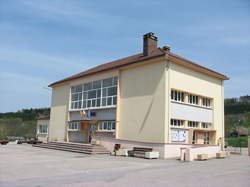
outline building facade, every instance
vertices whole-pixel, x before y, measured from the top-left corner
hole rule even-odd
[[[37,120],[37,126],[36,130],[37,128],[36,135],[38,140],[44,142],[48,142],[48,135],[49,123],[50,119],[49,116],[42,116],[44,117],[39,117]]]
[[[115,143],[119,143],[128,148],[135,146],[148,146],[152,147],[156,150],[160,151],[161,157],[175,157],[180,151],[180,147],[201,146],[223,146],[224,138],[224,80],[228,79],[226,76],[187,60],[171,52],[169,47],[165,46],[161,48],[157,48],[157,37],[152,33],[144,34],[143,43],[143,53],[138,54],[101,65],[51,84],[52,90],[52,98],[49,131],[49,141],[61,141],[89,143],[94,139],[99,141],[108,149],[112,150]]]

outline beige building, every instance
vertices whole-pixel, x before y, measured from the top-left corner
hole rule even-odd
[[[138,54],[101,65],[62,80],[53,83],[49,85],[52,89],[52,98],[49,131],[49,141],[56,141],[81,142],[87,143],[94,139],[100,141],[102,145],[111,150],[116,142],[128,148],[135,146],[143,146],[152,147],[160,152],[161,157],[167,158],[176,156],[180,153],[180,148],[194,146],[222,146],[224,139],[224,80],[229,80],[226,76],[192,62],[171,52],[169,47],[165,46],[161,48],[157,48],[157,37],[152,33],[144,34],[143,43],[143,52]]]
[[[37,133],[37,138],[39,141],[46,142],[48,141],[48,131],[50,118],[47,116],[42,116],[44,117],[39,117],[37,120],[37,130],[36,135]]]

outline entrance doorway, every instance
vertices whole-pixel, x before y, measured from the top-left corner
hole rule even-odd
[[[94,123],[89,123],[88,126],[88,143],[91,143],[93,137],[96,130],[96,124]]]
[[[204,132],[204,144],[209,144],[209,132]]]
[[[92,121],[85,120],[87,121],[83,121],[81,122],[82,128],[82,132],[83,138],[85,143],[91,143],[93,137],[96,131],[98,122],[97,120],[90,120]]]

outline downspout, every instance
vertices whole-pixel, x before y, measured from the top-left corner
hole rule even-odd
[[[224,82],[225,81],[221,80],[221,92],[222,106],[222,137],[221,148],[222,152],[224,149],[225,135],[225,131],[224,116],[225,116],[224,111]]]

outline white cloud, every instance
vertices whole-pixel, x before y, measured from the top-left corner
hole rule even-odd
[[[67,22],[67,24],[76,25],[76,26],[85,27],[89,24],[93,25],[93,23],[99,23],[94,26],[103,25],[103,22],[100,22],[100,20],[110,20],[115,19],[115,17],[96,11],[88,7],[87,6],[87,2],[80,1],[70,1],[54,0],[52,1],[48,0],[38,1],[28,0],[24,0],[20,2],[22,3],[21,4],[24,8],[24,13],[27,14],[31,14],[33,18],[34,17],[63,23]]]
[[[220,41],[226,44],[235,45],[250,45],[250,33],[249,36],[237,36],[225,38],[222,38]]]
[[[196,42],[202,43],[203,46],[207,43],[214,43],[215,40],[218,43],[234,45],[249,45],[250,43],[250,27],[249,20],[243,20],[239,21],[239,20],[235,21],[231,20],[230,21],[224,20],[223,22],[217,21],[217,22],[201,24],[197,25],[190,24],[190,25],[181,29],[181,34],[184,34],[193,37],[197,38],[201,38],[201,40],[196,40]]]
[[[1,84],[0,90],[5,91],[12,91],[16,92],[18,89],[18,92],[22,92],[22,91],[26,92],[27,90],[32,91],[30,90],[37,91],[37,89],[40,89],[45,86],[49,81],[48,79],[35,76],[34,74],[34,76],[12,72],[1,72],[0,76],[0,80]],[[24,87],[28,87],[28,89],[23,89]]]
[[[4,66],[4,63],[11,63],[15,65],[19,64],[28,66],[32,68],[38,68],[41,70],[51,71],[56,72],[67,73],[70,69],[71,73],[73,71],[81,71],[87,68],[89,68],[89,64],[95,64],[94,60],[90,59],[81,59],[63,57],[51,55],[46,54],[32,50],[22,49],[4,46],[0,47],[0,61]]]

